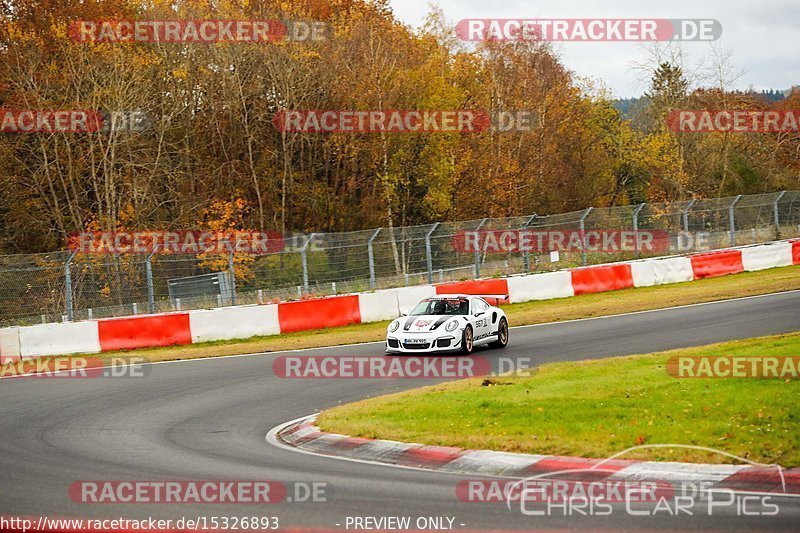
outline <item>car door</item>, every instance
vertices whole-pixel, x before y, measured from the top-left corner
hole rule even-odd
[[[471,303],[471,319],[474,329],[474,339],[476,343],[488,337],[491,332],[491,316],[488,311],[490,306],[485,301],[480,298],[474,298]]]

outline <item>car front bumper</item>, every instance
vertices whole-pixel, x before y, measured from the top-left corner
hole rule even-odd
[[[408,336],[388,334],[385,346],[387,353],[400,353],[404,354],[425,353],[436,353],[457,352],[461,350],[461,336],[459,331],[436,336],[406,335]],[[413,340],[417,342],[405,342],[408,340]]]

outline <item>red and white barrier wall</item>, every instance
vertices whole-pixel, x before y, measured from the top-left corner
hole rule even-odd
[[[437,294],[509,294],[507,303],[568,297],[577,295],[682,282],[746,271],[753,271],[800,264],[800,239],[796,239],[679,257],[658,258],[497,279],[476,280],[390,289],[367,293],[265,305],[244,306],[67,323],[56,323],[22,327],[0,328],[0,361],[6,362],[29,357],[99,352],[237,339],[387,320],[408,312],[420,299]]]
[[[9,327],[0,329],[0,364],[13,361],[19,360],[21,356],[19,340],[19,328],[15,327]]]

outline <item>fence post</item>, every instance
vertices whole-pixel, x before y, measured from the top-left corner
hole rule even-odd
[[[779,194],[773,202],[773,213],[775,229],[776,240],[780,240],[780,222],[779,215],[778,204],[783,197],[787,191],[783,189]]]
[[[376,281],[374,260],[373,243],[374,240],[378,235],[382,228],[378,228],[369,239],[367,244],[368,248],[369,275],[370,276],[369,285],[371,290],[374,290],[376,287]]]
[[[307,238],[301,250],[302,271],[303,279],[303,286],[306,293],[310,293],[309,284],[308,268],[307,255],[307,249],[311,241],[317,233],[311,233]]]
[[[689,231],[688,226],[688,215],[691,208],[696,203],[696,199],[691,199],[687,205],[684,209],[682,214],[683,224],[683,228],[684,232],[688,234]]]
[[[432,284],[433,282],[432,250],[431,247],[430,237],[440,224],[439,222],[435,222],[427,233],[425,237],[426,262],[428,283]]]
[[[735,199],[731,203],[729,207],[729,240],[730,246],[735,246],[736,239],[735,238],[735,222],[734,207],[742,197],[742,195],[737,195]]]
[[[582,214],[579,220],[579,226],[581,242],[581,248],[582,266],[586,266],[587,264],[586,250],[585,229],[585,219],[590,213],[593,209],[593,207],[588,207]]]
[[[633,227],[635,242],[635,259],[639,259],[640,255],[640,241],[638,231],[638,217],[641,210],[645,207],[646,203],[640,203],[635,209],[633,215]]]
[[[487,220],[487,218],[483,218],[474,231],[476,232],[476,237],[475,262],[474,269],[475,277],[478,278],[480,277],[480,242],[479,231],[484,224]]]
[[[153,248],[146,258],[146,278],[148,297],[148,312],[151,314],[155,313],[154,294],[154,289],[152,269],[152,258],[158,249],[159,243],[155,242]]]
[[[66,309],[66,313],[67,321],[72,321],[74,317],[71,269],[71,262],[78,252],[78,249],[74,250],[65,263],[65,287]]]
[[[523,253],[523,261],[525,273],[530,273],[530,262],[529,251],[526,249]],[[533,221],[539,216],[535,214],[530,215],[526,221],[523,225],[522,229],[524,230],[528,228]]]
[[[229,250],[228,259],[229,280],[231,295],[231,305],[237,305],[236,292],[235,275],[234,258],[235,248],[231,245],[230,241],[226,241]]]

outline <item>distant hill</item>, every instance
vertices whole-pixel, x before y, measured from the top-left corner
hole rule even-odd
[[[752,90],[740,91],[730,91],[734,94],[749,95],[766,103],[771,103],[778,102],[785,99],[791,93],[792,89],[779,90],[771,89],[758,91]],[[621,113],[624,118],[631,119],[631,112],[635,109],[636,105],[642,101],[644,97],[635,97],[633,98],[625,98],[612,100],[612,105]]]
[[[636,97],[634,98],[616,99],[612,101],[612,105],[621,113],[624,118],[630,118],[630,113],[634,106],[641,101],[643,97]]]
[[[785,99],[790,93],[791,89],[784,90],[780,90],[768,89],[770,90],[755,91],[751,90],[745,91],[731,91],[735,94],[749,95],[766,102],[777,102]]]

